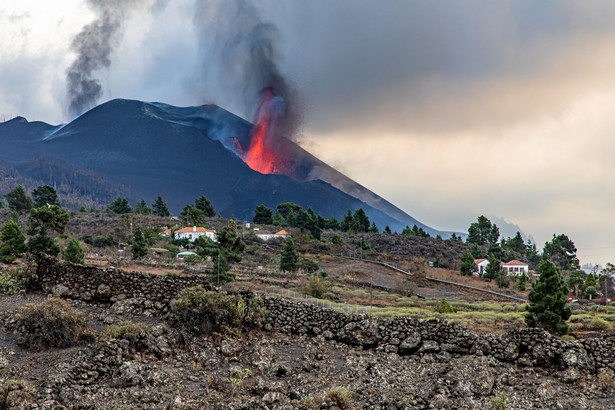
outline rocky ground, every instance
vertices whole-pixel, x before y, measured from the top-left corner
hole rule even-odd
[[[74,307],[91,315],[90,326],[99,331],[106,325],[128,320],[149,324],[148,330],[131,339],[95,340],[76,347],[36,352],[25,350],[16,345],[13,333],[14,314],[27,302],[40,302],[46,296],[31,294],[26,296],[0,296],[0,308],[3,326],[0,331],[0,379],[3,383],[0,395],[0,408],[171,408],[184,409],[209,408],[248,409],[283,408],[446,408],[477,409],[555,408],[568,409],[611,408],[615,385],[611,374],[588,374],[568,380],[555,369],[522,367],[481,355],[458,356],[442,351],[437,353],[423,352],[408,356],[376,350],[362,350],[318,336],[301,336],[261,331],[233,338],[223,337],[217,334],[183,343],[177,332],[160,317],[135,313],[128,303],[109,307],[73,302]]]

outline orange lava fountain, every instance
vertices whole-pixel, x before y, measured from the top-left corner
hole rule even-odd
[[[254,170],[264,174],[283,174],[287,167],[287,162],[274,144],[276,123],[284,114],[284,103],[281,97],[276,94],[270,87],[263,91],[261,96],[254,126],[251,132],[251,140],[250,145],[244,157],[244,161]]]

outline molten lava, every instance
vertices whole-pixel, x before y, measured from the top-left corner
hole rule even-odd
[[[282,120],[285,113],[285,105],[283,99],[275,93],[270,86],[262,92],[253,128],[252,127],[250,145],[244,156],[244,160],[252,169],[264,174],[284,174],[289,166],[289,162],[284,157],[276,141],[279,136],[275,131],[279,131],[279,122]]]

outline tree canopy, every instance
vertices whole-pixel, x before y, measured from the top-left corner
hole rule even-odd
[[[292,272],[296,270],[298,266],[299,257],[294,244],[294,241],[290,237],[286,239],[285,246],[281,254],[280,265],[280,270],[284,272]]]
[[[49,185],[44,185],[36,188],[32,191],[32,195],[34,204],[34,207],[38,207],[50,205],[56,205],[60,206],[57,193],[55,189]]]
[[[158,216],[165,217],[171,216],[167,205],[160,195],[159,195],[155,201],[152,205],[152,209],[154,214]]]
[[[42,255],[57,256],[61,250],[54,238],[49,236],[50,231],[60,235],[64,234],[67,225],[69,221],[69,215],[67,211],[63,210],[57,205],[53,205],[49,207],[45,206],[32,209],[28,220],[28,233],[31,237],[28,242],[28,251],[33,254],[36,258],[40,258]]]
[[[25,242],[26,238],[19,226],[15,221],[11,219],[3,226],[0,232],[0,262],[5,263],[11,263],[17,258],[22,256],[23,252],[27,250]]]
[[[568,327],[565,321],[569,319],[571,315],[571,309],[565,306],[567,302],[568,288],[557,266],[552,261],[542,261],[538,267],[539,279],[534,283],[533,288],[528,297],[530,303],[526,308],[528,312],[525,317],[526,324],[530,327],[535,327],[540,326],[552,334],[561,335],[568,333]]]
[[[273,224],[273,213],[271,209],[262,204],[256,206],[255,210],[255,214],[252,220],[254,223],[261,224]]]
[[[127,214],[132,212],[132,208],[131,208],[127,199],[118,196],[113,202],[106,207],[107,212],[110,212],[118,214]]]
[[[477,218],[477,222],[471,224],[468,230],[468,236],[466,242],[471,243],[475,243],[479,245],[484,245],[497,244],[499,236],[499,228],[483,215],[482,215]]]
[[[572,270],[579,269],[579,261],[576,255],[577,249],[574,244],[564,233],[557,236],[554,234],[552,240],[545,243],[542,255],[542,259],[551,261],[561,270]]]
[[[20,184],[8,193],[4,195],[9,207],[10,208],[15,211],[20,212],[28,211],[33,208],[33,202],[31,198],[27,195],[24,188]]]
[[[214,217],[216,216],[216,212],[213,205],[211,203],[203,194],[202,196],[198,198],[194,201],[195,207],[197,209],[203,212],[204,217]]]

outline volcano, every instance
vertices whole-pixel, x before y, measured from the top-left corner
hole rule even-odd
[[[0,124],[0,170],[14,170],[23,178],[58,186],[78,175],[86,193],[101,203],[109,203],[115,193],[121,192],[133,203],[142,198],[151,203],[159,195],[165,198],[172,213],[177,214],[185,205],[204,194],[222,216],[251,220],[256,205],[263,204],[274,209],[277,204],[290,201],[308,207],[327,218],[332,216],[341,219],[348,209],[363,208],[367,214],[381,229],[387,226],[400,232],[406,225],[421,227],[431,234],[449,235],[426,226],[374,193],[319,160],[294,142],[283,137],[276,139],[275,151],[269,150],[266,131],[257,120],[253,124],[215,105],[184,107],[116,98],[94,108],[67,124],[55,126],[39,122],[29,122],[21,116]],[[87,190],[89,180],[96,189]],[[63,174],[62,169],[72,175]]]

